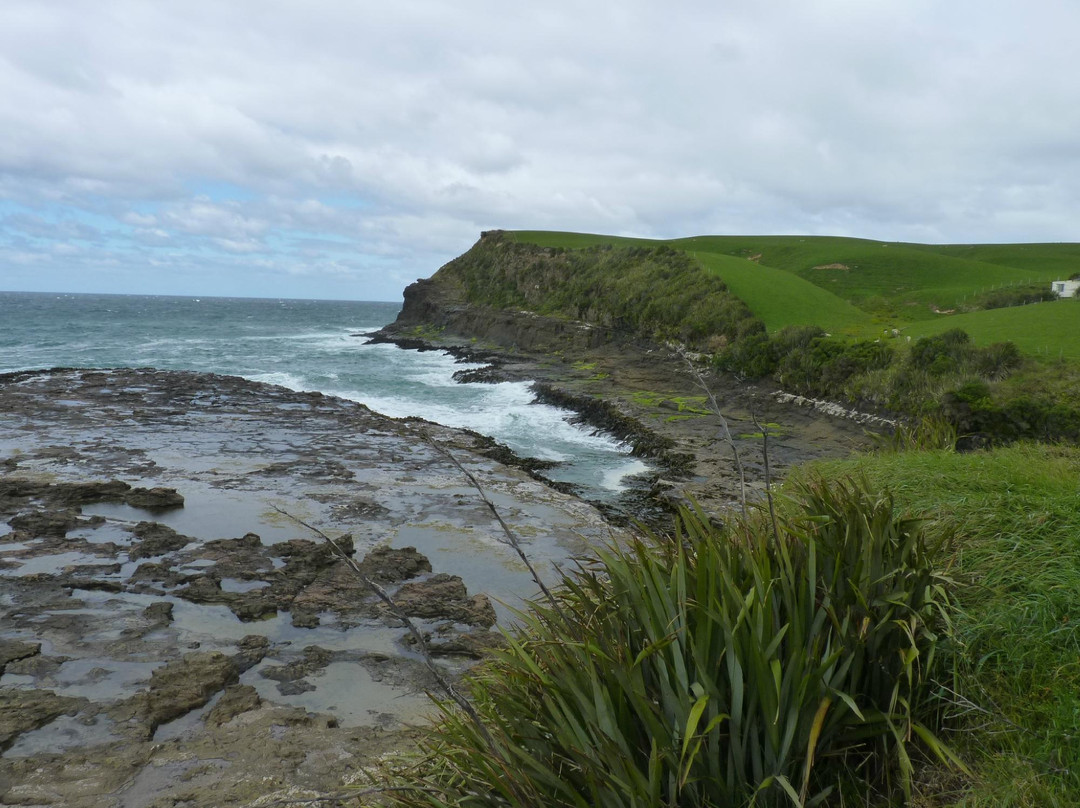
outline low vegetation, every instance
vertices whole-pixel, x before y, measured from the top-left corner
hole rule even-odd
[[[956,526],[952,576],[957,582],[950,667],[955,672],[955,694],[946,719],[946,738],[967,761],[974,775],[967,777],[929,767],[920,774],[927,804],[969,806],[1073,806],[1080,803],[1080,511],[1077,507],[1080,475],[1080,448],[1022,443],[989,451],[966,453],[938,450],[880,454],[816,464],[796,472],[809,478],[855,475],[888,488],[905,511],[923,515],[932,523]]]
[[[889,497],[851,478],[831,484],[818,479],[792,488],[790,501],[776,514],[765,508],[723,530],[684,510],[672,537],[643,537],[625,548],[610,547],[564,582],[553,603],[531,607],[507,644],[469,685],[478,717],[446,704],[443,718],[424,745],[426,756],[407,776],[415,788],[395,794],[395,804],[414,806],[620,806],[818,805],[828,798],[862,800],[867,792],[911,794],[915,760],[925,756],[962,768],[936,734],[942,713],[941,689],[951,678],[940,647],[949,640],[949,581],[940,571],[949,558],[948,533],[904,517]]]
[[[920,336],[962,326],[980,346],[1007,340],[1021,344],[1034,330],[1041,341],[1035,348],[1055,356],[1076,340],[1075,320],[1036,323],[1032,320],[990,318],[991,325],[981,328],[979,319],[1006,305],[1010,308],[1049,298],[1049,281],[1068,278],[1080,271],[1080,244],[926,245],[847,238],[800,236],[706,236],[660,241],[583,234],[525,231],[512,234],[519,242],[568,249],[596,246],[671,246],[687,252],[728,285],[773,332],[788,326],[815,325],[836,336],[875,338],[895,328]],[[949,322],[964,315],[963,322]]]
[[[709,276],[724,280],[725,298],[711,302],[708,285],[679,282],[696,298],[694,320],[681,327],[671,321],[651,332],[679,338],[693,331],[693,348],[713,352],[719,367],[746,378],[773,377],[786,390],[919,418],[930,415],[947,420],[960,435],[983,444],[1024,438],[1077,440],[1080,436],[1080,390],[1059,380],[1076,377],[1069,362],[1080,357],[1080,301],[1050,300],[1049,279],[1071,276],[1080,264],[1080,246],[1071,244],[934,246],[822,237],[698,237],[661,242],[578,234],[526,232],[507,235],[519,245],[578,255],[587,263],[602,249],[621,256],[620,261],[638,261],[649,243],[654,251],[677,246]],[[628,274],[638,304],[644,287],[657,297],[651,317],[677,317],[689,304],[671,305],[674,284],[643,267],[643,272]],[[560,311],[571,311],[565,300],[580,295],[581,288],[571,283],[561,290]],[[721,320],[739,314],[724,325],[701,314],[711,310]],[[587,320],[593,310],[579,306],[576,314]],[[744,310],[730,304],[732,295],[747,304]]]

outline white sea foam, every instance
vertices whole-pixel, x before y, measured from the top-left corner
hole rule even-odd
[[[305,385],[305,381],[302,377],[286,372],[271,372],[245,376],[248,380],[285,387],[295,391],[302,391],[310,389]]]
[[[607,490],[617,492],[626,490],[628,486],[627,481],[629,477],[646,473],[650,468],[640,459],[635,458],[631,460],[604,472],[601,478],[600,485]]]
[[[396,309],[388,305],[206,299],[198,306],[171,298],[13,297],[0,294],[0,321],[14,324],[0,338],[0,368],[7,372],[55,366],[143,366],[231,374],[300,391],[318,391],[359,401],[391,417],[417,416],[490,435],[520,454],[565,463],[550,475],[586,486],[591,493],[621,490],[626,476],[642,471],[643,463],[627,456],[626,445],[571,423],[569,412],[534,403],[528,383],[458,384],[452,379],[454,372],[483,366],[475,363],[461,363],[444,352],[404,350],[390,343],[366,344],[365,337],[395,317]]]

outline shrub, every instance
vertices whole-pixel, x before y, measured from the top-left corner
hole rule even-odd
[[[778,361],[774,345],[768,336],[763,331],[750,333],[730,345],[716,357],[716,363],[720,368],[748,378],[759,378],[770,375],[776,370]]]
[[[773,520],[762,511],[728,529],[715,528],[695,513],[683,511],[671,539],[641,538],[625,548],[610,548],[564,583],[557,606],[536,606],[524,614],[508,645],[470,684],[481,725],[448,705],[424,747],[429,754],[414,773],[414,789],[392,795],[399,806],[668,806],[815,805],[839,784],[846,791],[856,779],[884,785],[910,781],[909,738],[919,738],[941,755],[948,756],[925,722],[934,718],[927,690],[939,667],[936,647],[948,623],[946,581],[934,570],[943,539],[929,537],[922,524],[897,515],[891,499],[850,480],[829,485],[820,481],[797,486],[790,509]]]
[[[1038,283],[992,291],[972,301],[965,309],[972,310],[1001,308],[1025,305],[1046,301],[1056,300],[1058,296],[1046,283]]]
[[[913,367],[927,372],[933,375],[942,375],[963,366],[973,349],[969,335],[961,329],[953,329],[937,335],[921,338],[912,345],[908,360]]]
[[[1002,342],[993,344],[979,351],[974,358],[973,362],[975,371],[980,375],[989,379],[1003,379],[1022,364],[1023,358],[1015,344],[1011,342]]]

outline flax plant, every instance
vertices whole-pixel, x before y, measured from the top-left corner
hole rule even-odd
[[[471,682],[471,695],[488,737],[472,718],[449,702],[425,745],[426,757],[410,775],[417,791],[393,792],[394,804],[413,806],[575,806],[582,808],[689,806],[813,806],[821,803],[838,787],[910,794],[913,742],[948,762],[956,759],[934,735],[935,705],[929,690],[941,672],[937,647],[949,630],[948,580],[939,572],[946,540],[896,513],[891,498],[849,481],[800,483],[773,516],[759,510],[723,529],[691,510],[681,512],[672,537],[644,536],[625,547],[609,547],[564,580],[557,593],[561,608],[539,603],[522,613],[520,626],[508,634],[508,645]]]

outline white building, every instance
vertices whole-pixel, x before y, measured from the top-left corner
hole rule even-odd
[[[1057,294],[1061,298],[1069,298],[1076,297],[1080,289],[1080,280],[1066,280],[1062,281],[1053,281],[1051,284],[1051,290]]]

